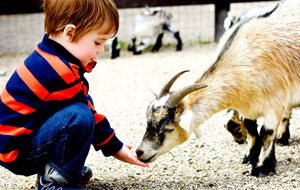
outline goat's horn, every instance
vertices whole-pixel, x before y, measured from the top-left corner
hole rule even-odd
[[[158,96],[158,98],[160,98],[165,95],[168,94],[171,87],[176,80],[179,76],[186,72],[189,72],[189,70],[186,70],[182,71],[177,74],[170,79],[163,87]]]
[[[173,108],[177,106],[184,97],[188,94],[194,91],[207,87],[207,85],[199,84],[196,83],[196,84],[191,85],[183,88],[177,91],[172,94],[171,95],[167,101],[166,104],[169,108]]]

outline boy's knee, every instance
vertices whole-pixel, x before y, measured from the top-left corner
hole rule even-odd
[[[91,111],[86,104],[80,103],[76,103],[71,105],[70,105],[68,109],[69,109],[69,114],[71,115],[70,120],[70,124],[69,126],[73,128],[74,127],[79,128],[76,130],[80,130],[80,132],[90,132],[93,130],[94,124],[94,119],[93,115]]]

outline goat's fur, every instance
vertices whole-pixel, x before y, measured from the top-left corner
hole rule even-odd
[[[234,16],[229,12],[227,17],[224,22],[224,28],[227,30],[234,26],[235,25],[243,25],[243,23],[248,22],[253,19],[255,19],[267,17],[271,15],[276,9],[278,5],[279,4],[273,4],[271,5],[262,7],[258,7],[252,8],[250,9],[238,16]],[[245,124],[249,122],[244,122],[241,115],[235,110],[229,110],[228,113],[232,113],[233,111],[232,117],[225,126],[225,127],[232,135],[234,139],[237,143],[241,144],[245,142],[248,135],[247,132]],[[283,124],[284,122],[283,128],[280,129],[277,134],[277,142],[282,145],[288,145],[290,136],[289,129],[289,123],[290,117],[286,118],[284,118]],[[251,124],[253,123],[252,121]]]
[[[192,85],[193,91],[184,91],[183,95],[178,92],[163,94],[150,104],[147,115],[148,123],[146,133],[137,151],[138,158],[145,161],[152,161],[165,152],[183,142],[186,138],[178,138],[193,132],[212,115],[224,109],[235,109],[247,119],[254,120],[260,117],[264,117],[264,122],[259,134],[255,125],[249,124],[247,129],[249,134],[253,137],[248,144],[248,150],[244,160],[252,165],[252,175],[258,176],[262,174],[268,174],[275,171],[276,162],[274,141],[278,130],[283,124],[283,119],[289,116],[291,108],[300,104],[300,5],[300,1],[288,0],[281,2],[269,17],[253,19],[240,25],[233,26],[222,39],[213,65]],[[179,123],[180,119],[187,112],[191,113],[189,117],[189,131],[184,130]],[[199,84],[207,85],[207,87],[200,90]]]
[[[277,4],[273,4],[271,5],[262,7],[258,7],[252,8],[243,13],[238,16],[234,15],[230,12],[228,12],[228,16],[225,19],[223,25],[225,29],[226,30],[227,30],[236,24],[241,23],[247,22],[252,19],[256,19],[260,17],[266,17],[272,13],[277,7]]]

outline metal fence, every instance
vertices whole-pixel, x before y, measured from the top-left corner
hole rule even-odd
[[[43,24],[44,18],[43,13],[34,13],[30,14],[20,14],[0,15],[0,55],[12,53],[27,52],[31,51],[34,47],[34,45],[40,41],[43,34]],[[179,30],[185,46],[201,43],[212,42],[214,41],[214,24],[215,18],[214,14],[215,8],[213,4],[206,4],[204,5],[172,6],[164,6],[163,9],[172,14],[172,19],[173,27]],[[129,9],[119,9],[121,19],[120,28],[118,35],[120,39],[126,43],[130,41],[134,15],[138,14],[144,8],[131,8]],[[277,1],[265,1],[261,2],[237,3],[230,3],[230,9],[233,14],[237,15],[253,7],[266,6],[274,3]],[[165,36],[165,40],[164,43],[175,43],[171,37]]]

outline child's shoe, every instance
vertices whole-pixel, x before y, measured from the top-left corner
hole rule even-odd
[[[38,179],[37,184],[38,190],[63,190],[72,190],[70,189],[79,190],[84,190],[89,181],[93,174],[91,169],[89,167],[85,166],[83,167],[82,172],[82,176],[83,180],[80,184],[74,185],[70,185],[67,179],[66,179],[53,168],[48,164],[47,163],[45,167],[45,171],[44,175],[38,175]]]
[[[85,190],[87,189],[78,186],[68,185],[63,185],[63,186],[53,182],[49,181],[44,178],[44,176],[40,176],[39,175],[38,180],[37,190]]]
[[[92,170],[87,166],[84,166],[82,170],[82,174],[83,180],[84,185],[87,185],[90,179],[92,178],[93,174]]]

